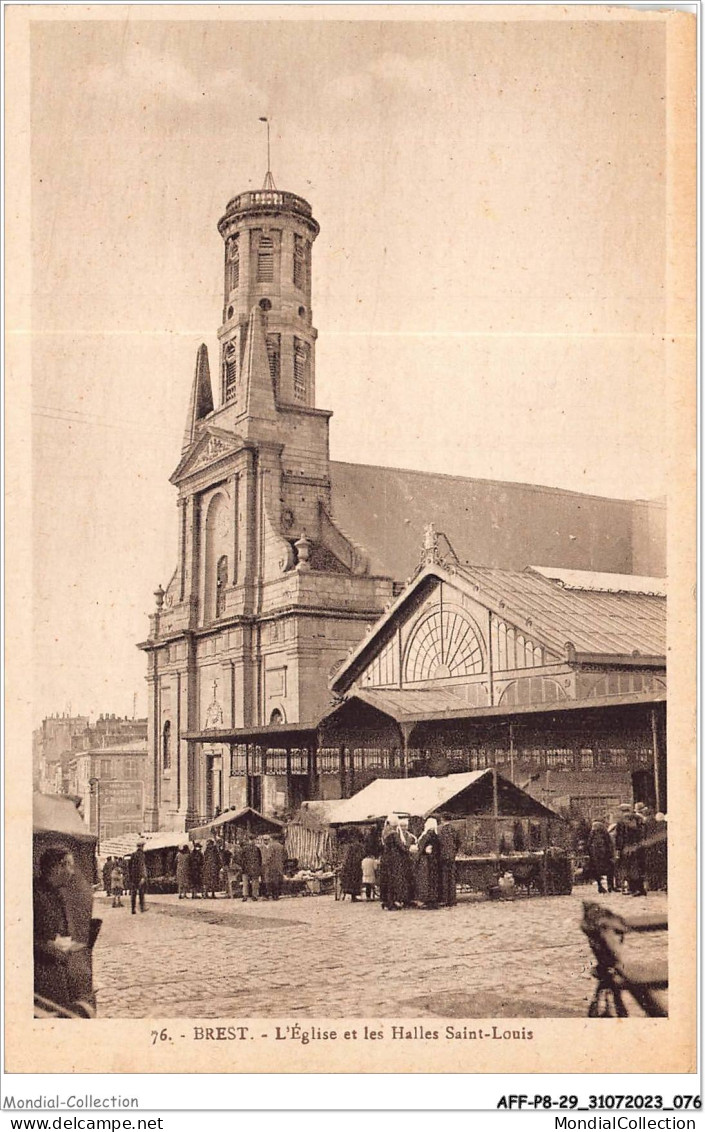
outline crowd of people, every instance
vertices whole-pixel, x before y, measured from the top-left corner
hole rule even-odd
[[[280,896],[285,872],[286,854],[282,837],[265,835],[259,841],[254,834],[248,834],[229,845],[209,838],[203,848],[200,842],[182,845],[176,855],[175,870],[178,899],[216,899],[222,893],[227,897],[257,900],[261,897],[277,900]],[[149,879],[144,851],[145,841],[139,840],[134,854],[121,858],[108,857],[102,869],[103,886],[114,907],[123,907],[123,894],[130,892],[132,913],[145,910],[145,894]]]
[[[589,878],[596,882],[598,893],[618,891],[636,897],[647,896],[647,883],[652,887],[666,887],[665,852],[665,815],[661,813],[653,814],[650,807],[638,802],[633,805],[626,803],[620,805],[617,820],[594,820],[585,841]]]
[[[340,873],[340,891],[343,898],[347,895],[354,901],[361,898],[363,891],[366,899],[370,900],[378,896],[383,910],[394,911],[405,908],[420,907],[430,909],[453,906],[456,902],[456,859],[460,846],[460,837],[451,819],[430,817],[426,820],[423,831],[418,838],[410,831],[408,816],[390,813],[380,834],[374,829],[365,838],[354,830],[346,847]]]

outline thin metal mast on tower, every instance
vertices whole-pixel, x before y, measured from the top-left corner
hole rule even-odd
[[[267,128],[267,170],[263,187],[264,190],[275,190],[276,188],[271,170],[270,128],[270,123],[268,117],[260,117],[259,120],[265,123]]]

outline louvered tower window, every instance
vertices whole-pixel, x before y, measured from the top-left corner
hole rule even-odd
[[[304,340],[294,337],[294,396],[296,400],[304,401],[306,397],[306,386],[308,355],[308,345]]]
[[[223,359],[223,379],[224,401],[227,403],[233,403],[236,399],[237,369],[237,348],[235,342],[230,342],[225,347]]]
[[[227,244],[227,287],[229,291],[235,289],[239,286],[239,233],[235,233],[229,240]]]
[[[274,244],[271,237],[262,235],[259,242],[257,262],[257,282],[272,282],[274,273]]]
[[[294,286],[304,291],[306,283],[306,241],[300,236],[295,234],[294,239],[293,280]]]
[[[266,336],[266,345],[269,363],[270,373],[273,385],[275,396],[279,395],[280,373],[280,334],[273,333]]]

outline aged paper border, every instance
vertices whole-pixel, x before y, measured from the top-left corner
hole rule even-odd
[[[29,96],[29,30],[35,20],[352,20],[408,20],[411,6],[140,6],[34,6],[6,8],[7,269],[6,352],[6,558],[5,973],[6,1073],[356,1073],[695,1072],[696,1049],[696,746],[696,627],[695,604],[696,564],[695,146],[696,16],[689,13],[592,6],[413,6],[413,20],[659,20],[667,25],[667,404],[650,408],[663,415],[668,458],[669,668],[670,703],[668,712],[670,876],[670,1017],[612,1024],[578,1019],[530,1019],[535,1041],[503,1043],[490,1050],[484,1042],[324,1043],[275,1049],[271,1042],[182,1044],[172,1047],[150,1046],[149,1032],[156,1020],[97,1019],[83,1026],[32,1020],[31,867],[31,586],[31,382]],[[392,1019],[306,1019],[307,1024],[334,1023],[338,1030]],[[403,1019],[404,1023],[441,1026],[444,1019]],[[210,1026],[253,1020],[208,1019]],[[158,1020],[177,1030],[177,1019]],[[268,1017],[264,1023],[270,1031],[278,1021]]]

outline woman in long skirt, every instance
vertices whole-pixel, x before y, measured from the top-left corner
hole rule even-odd
[[[423,833],[418,842],[418,853],[416,875],[416,900],[426,908],[437,908],[441,900],[441,846],[437,831],[437,822],[435,818],[427,818]]]
[[[409,873],[410,861],[409,852],[400,835],[399,820],[397,814],[389,814],[382,835],[382,849],[380,861],[380,897],[382,909],[394,911],[405,906],[409,903]]]
[[[348,845],[340,875],[340,879],[342,896],[349,895],[352,901],[356,901],[361,894],[362,884],[362,862],[364,854],[364,847],[359,835],[355,832],[352,840]]]

